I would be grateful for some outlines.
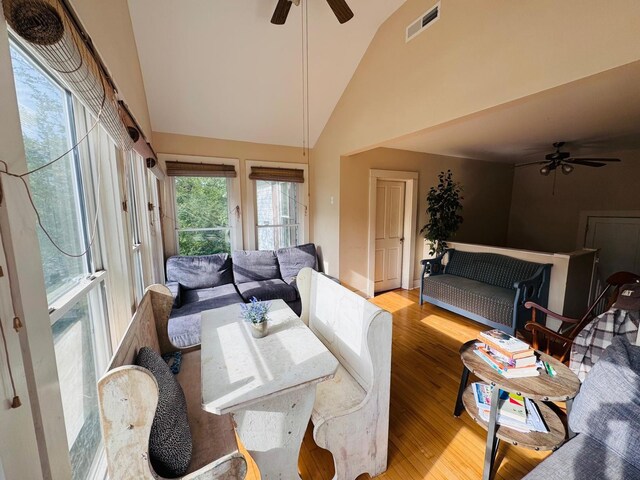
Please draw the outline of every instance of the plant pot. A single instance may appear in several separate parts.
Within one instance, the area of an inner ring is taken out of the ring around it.
[[[253,337],[256,338],[262,338],[266,336],[268,332],[268,323],[266,320],[260,323],[251,323],[251,332]]]

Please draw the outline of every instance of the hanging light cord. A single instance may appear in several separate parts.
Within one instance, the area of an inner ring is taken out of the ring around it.
[[[309,58],[308,6],[306,1],[303,1],[301,7],[301,52],[302,104],[302,142],[303,156],[309,157],[310,152],[309,137]]]

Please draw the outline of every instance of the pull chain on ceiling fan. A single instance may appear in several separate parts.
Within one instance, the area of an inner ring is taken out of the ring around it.
[[[272,15],[271,23],[277,25],[283,25],[286,21],[292,4],[299,6],[301,0],[278,0],[273,16]],[[327,0],[327,2],[331,8],[340,23],[343,24],[350,20],[354,15],[345,0]]]
[[[571,156],[570,152],[563,152],[559,150],[565,145],[565,142],[557,142],[552,145],[557,151],[545,155],[545,161],[538,161],[515,165],[519,167],[534,165],[543,165],[539,171],[541,175],[547,176],[553,171],[559,169],[563,174],[568,175],[574,170],[574,165],[599,168],[607,165],[607,162],[619,162],[622,160],[615,158],[576,158]]]

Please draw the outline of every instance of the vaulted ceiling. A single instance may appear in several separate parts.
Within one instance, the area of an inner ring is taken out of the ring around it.
[[[301,146],[303,139],[302,46],[302,8],[293,6],[286,24],[282,26],[271,25],[270,20],[276,0],[128,0],[142,70],[153,131],[272,144]],[[339,24],[325,0],[308,0],[309,55],[309,130],[310,146],[314,145],[379,26],[402,4],[405,0],[348,0],[356,16],[346,24]]]

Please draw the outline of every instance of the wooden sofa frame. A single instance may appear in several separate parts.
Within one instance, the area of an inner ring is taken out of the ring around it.
[[[353,480],[364,472],[374,477],[387,469],[391,359],[392,318],[390,313],[376,306],[322,274],[305,267],[296,279],[302,301],[302,319],[341,363],[334,379],[318,384],[312,419],[316,444],[332,453],[335,466],[335,480]]]
[[[100,418],[110,478],[115,479],[131,478],[149,480],[161,479],[150,464],[148,450],[150,432],[158,401],[158,388],[156,380],[147,369],[134,365],[138,350],[145,345],[162,354],[178,350],[169,341],[166,327],[174,298],[164,285],[151,285],[146,291],[112,359],[106,374],[98,382],[98,394]],[[244,479],[247,467],[244,457],[239,453],[232,422],[228,415],[216,416],[201,409],[200,346],[183,350],[181,370],[177,377],[184,391],[187,402],[188,417],[193,439],[193,453],[189,472],[181,478],[185,480],[221,480]]]

